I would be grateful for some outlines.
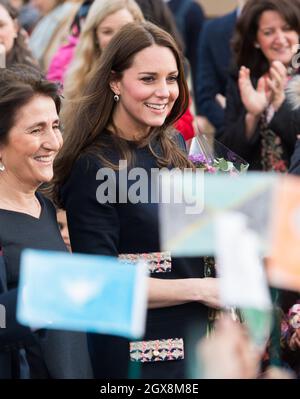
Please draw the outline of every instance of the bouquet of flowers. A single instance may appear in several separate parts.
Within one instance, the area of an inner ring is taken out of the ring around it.
[[[232,151],[215,139],[210,143],[207,137],[203,134],[193,137],[191,144],[189,154],[189,158],[197,168],[200,168],[209,173],[229,173],[232,175],[236,175],[247,171],[249,164],[244,160]]]

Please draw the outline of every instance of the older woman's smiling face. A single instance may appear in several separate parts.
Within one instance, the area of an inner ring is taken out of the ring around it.
[[[54,101],[49,97],[42,95],[35,95],[28,103],[19,109],[16,115],[14,125],[8,133],[8,137],[4,143],[0,144],[0,158],[6,169],[0,175],[13,184],[21,184],[29,189],[36,189],[40,185],[51,180],[53,176],[53,162],[63,143],[62,136],[60,130],[59,121]]]

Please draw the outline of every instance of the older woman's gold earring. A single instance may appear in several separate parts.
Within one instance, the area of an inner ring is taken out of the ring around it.
[[[2,173],[5,169],[5,167],[1,161],[0,162],[0,170]]]
[[[117,94],[114,95],[114,100],[115,102],[119,102],[120,98],[121,97]]]

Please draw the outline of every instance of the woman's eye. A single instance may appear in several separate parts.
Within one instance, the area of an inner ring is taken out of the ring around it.
[[[170,76],[168,79],[168,81],[173,82],[177,82],[178,80],[178,76]]]
[[[42,131],[39,129],[35,129],[31,131],[31,134],[35,134],[36,135],[40,133]]]
[[[153,82],[154,81],[154,77],[150,76],[146,77],[143,77],[142,80],[143,81],[147,83]]]
[[[99,33],[102,33],[100,34],[107,35],[113,35],[114,32],[111,30],[106,30]]]

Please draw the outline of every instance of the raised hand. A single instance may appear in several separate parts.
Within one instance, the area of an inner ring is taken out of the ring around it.
[[[254,116],[260,116],[265,110],[271,102],[272,92],[268,86],[265,77],[261,77],[258,82],[257,89],[253,87],[250,77],[250,70],[242,65],[239,72],[239,80],[238,80],[241,98],[244,105],[248,113]]]

